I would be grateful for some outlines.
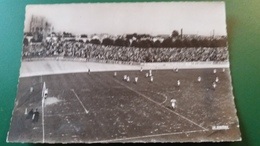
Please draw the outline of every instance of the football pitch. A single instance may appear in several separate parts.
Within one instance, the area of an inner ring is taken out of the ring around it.
[[[9,133],[8,141],[13,142],[19,141],[40,143],[44,142],[49,143],[71,143],[128,142],[165,142],[176,141],[180,142],[199,141],[212,141],[224,141],[232,139],[237,140],[241,136],[236,134],[239,130],[231,84],[231,80],[229,76],[230,72],[227,67],[224,72],[220,67],[215,74],[212,69],[180,69],[177,73],[173,70],[152,70],[153,82],[150,81],[150,78],[145,76],[148,70],[138,71],[116,71],[118,75],[114,76],[114,71],[82,73],[74,73],[26,77],[20,78],[13,116]],[[40,114],[39,118],[37,122],[32,122],[31,119],[26,119],[27,111],[37,108]],[[42,100],[42,90],[44,81],[48,90],[48,97]],[[172,98],[176,100],[176,109],[172,108],[171,103]],[[127,75],[131,78],[129,82],[123,80],[123,75]],[[215,88],[213,88],[212,83],[218,77],[219,79]],[[134,77],[138,77],[137,83],[134,82]],[[197,81],[199,75],[202,81]],[[177,86],[177,80],[181,82]]]

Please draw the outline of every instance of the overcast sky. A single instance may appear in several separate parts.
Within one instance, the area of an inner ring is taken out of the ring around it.
[[[27,32],[29,29],[29,25],[32,15],[45,17],[52,25],[56,32],[61,31],[71,32],[75,34],[83,34],[106,33],[110,34],[141,33],[156,35],[161,34],[170,34],[174,30],[178,30],[178,32],[182,27],[184,34],[189,34],[210,35],[215,29],[215,35],[226,35],[226,25],[225,6],[224,2],[175,2],[165,3],[161,2],[159,3],[103,3],[81,4],[38,5],[27,5],[26,10],[25,27],[24,31]]]

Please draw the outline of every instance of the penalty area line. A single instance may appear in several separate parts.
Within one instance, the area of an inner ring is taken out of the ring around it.
[[[145,95],[141,93],[138,91],[137,91],[130,87],[121,83],[118,81],[114,79],[117,83],[136,93],[141,96],[157,105],[163,108],[164,109],[165,109],[170,112],[173,113],[178,116],[188,121],[201,128],[204,130],[208,130],[208,129],[202,126],[187,118],[174,111],[171,110],[165,107],[161,104],[151,99]]]
[[[71,90],[74,94],[80,103],[84,110],[87,115],[89,112],[86,108],[82,102],[79,98],[77,94],[75,93],[74,89],[71,89]]]

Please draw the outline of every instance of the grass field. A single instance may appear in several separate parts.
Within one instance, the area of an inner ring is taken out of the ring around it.
[[[105,72],[77,73],[50,75],[27,77],[20,78],[15,107],[9,133],[8,141],[13,142],[31,142],[40,143],[44,142],[51,143],[91,143],[102,142],[159,141],[163,142],[168,141],[182,142],[195,141],[235,141],[240,139],[238,123],[233,96],[229,68],[224,73],[220,67],[214,75],[213,69],[181,69],[177,73],[172,70],[153,70],[154,81],[150,82],[149,78],[144,77],[148,70],[138,71],[117,71],[117,77],[113,76],[114,72],[109,71]],[[42,106],[42,89],[44,81],[49,91],[48,98],[57,98],[58,102]],[[33,124],[30,119],[26,119],[25,111],[27,107],[28,110],[38,108],[40,115],[39,121]],[[212,130],[212,126],[229,126],[228,130]],[[170,99],[177,99],[177,109],[172,109]],[[211,86],[216,77],[220,78],[215,89]],[[131,82],[127,82],[123,80],[123,75],[130,75]],[[134,77],[139,77],[138,82],[134,84]],[[202,82],[197,81],[198,76],[202,76]],[[180,80],[181,86],[177,87],[177,80]],[[30,92],[30,87],[34,88],[34,92]]]

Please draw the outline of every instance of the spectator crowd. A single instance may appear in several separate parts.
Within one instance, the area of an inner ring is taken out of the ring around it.
[[[51,41],[47,42],[33,43],[28,44],[24,44],[23,51],[23,59],[37,58],[54,57],[83,58],[87,61],[94,61],[117,62],[119,61],[124,62],[135,62],[139,63],[150,62],[181,62],[204,61],[212,61],[216,62],[227,61],[228,57],[228,51],[227,47],[214,47],[216,48],[208,47],[194,47],[172,48],[143,48],[137,47],[115,46],[107,46],[100,44],[95,44],[87,43],[76,41]]]

